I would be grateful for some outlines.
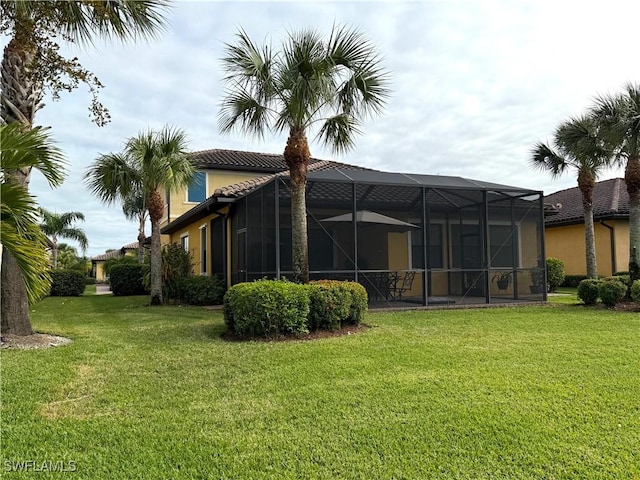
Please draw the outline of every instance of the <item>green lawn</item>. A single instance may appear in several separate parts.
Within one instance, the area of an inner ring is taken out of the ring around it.
[[[534,307],[368,314],[366,332],[314,341],[268,342],[226,342],[219,337],[224,330],[221,312],[189,307],[146,308],[145,299],[93,295],[75,298],[48,298],[32,308],[35,329],[74,338],[72,345],[36,351],[2,350],[0,467],[3,478],[60,478],[60,473],[8,472],[16,462],[34,461],[37,466],[76,468],[69,478],[98,479],[437,479],[559,478],[636,479],[640,476],[640,315],[560,304]]]

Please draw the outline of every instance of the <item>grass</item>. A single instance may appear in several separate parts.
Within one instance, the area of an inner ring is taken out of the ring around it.
[[[636,314],[564,305],[531,307],[369,314],[365,332],[315,341],[271,342],[225,342],[220,337],[224,329],[221,312],[189,307],[146,308],[144,297],[90,296],[74,298],[48,298],[32,309],[35,329],[74,338],[72,345],[37,351],[2,351],[2,438],[0,466],[7,478],[60,478],[59,473],[6,471],[18,461],[74,462],[73,478],[108,479],[198,478],[245,479],[341,478],[346,479],[487,478],[548,479],[575,478],[636,478],[640,477],[640,317]]]

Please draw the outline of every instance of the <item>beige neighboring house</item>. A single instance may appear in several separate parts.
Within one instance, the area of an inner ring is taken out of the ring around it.
[[[104,269],[104,265],[107,260],[114,258],[119,258],[125,256],[138,256],[138,247],[139,243],[137,241],[132,243],[125,245],[119,249],[116,249],[91,258],[92,268],[92,275],[99,283],[108,281],[108,278],[105,274]]]
[[[629,252],[629,201],[624,178],[615,178],[596,183],[593,198],[594,228],[598,274],[608,276],[616,272],[628,270]],[[546,258],[555,257],[564,260],[566,275],[586,275],[584,220],[581,194],[578,187],[574,187],[545,196],[545,203],[553,205],[558,213],[545,218],[545,232]]]

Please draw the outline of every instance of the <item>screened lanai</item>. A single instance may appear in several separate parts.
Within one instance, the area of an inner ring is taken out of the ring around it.
[[[543,224],[544,213],[542,192],[453,177],[391,173],[375,171],[331,169],[309,173],[307,188],[308,242],[311,279],[345,279],[360,282],[367,290],[371,307],[434,305],[447,306],[546,300]],[[231,283],[265,278],[292,277],[290,193],[288,176],[279,176],[234,202],[231,217]]]

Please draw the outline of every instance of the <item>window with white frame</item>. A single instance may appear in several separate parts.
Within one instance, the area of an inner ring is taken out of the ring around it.
[[[187,202],[200,203],[206,199],[206,172],[196,172],[193,179],[190,184],[187,190]]]
[[[182,248],[187,252],[189,252],[189,237],[188,233],[187,233],[180,235],[180,243]]]

